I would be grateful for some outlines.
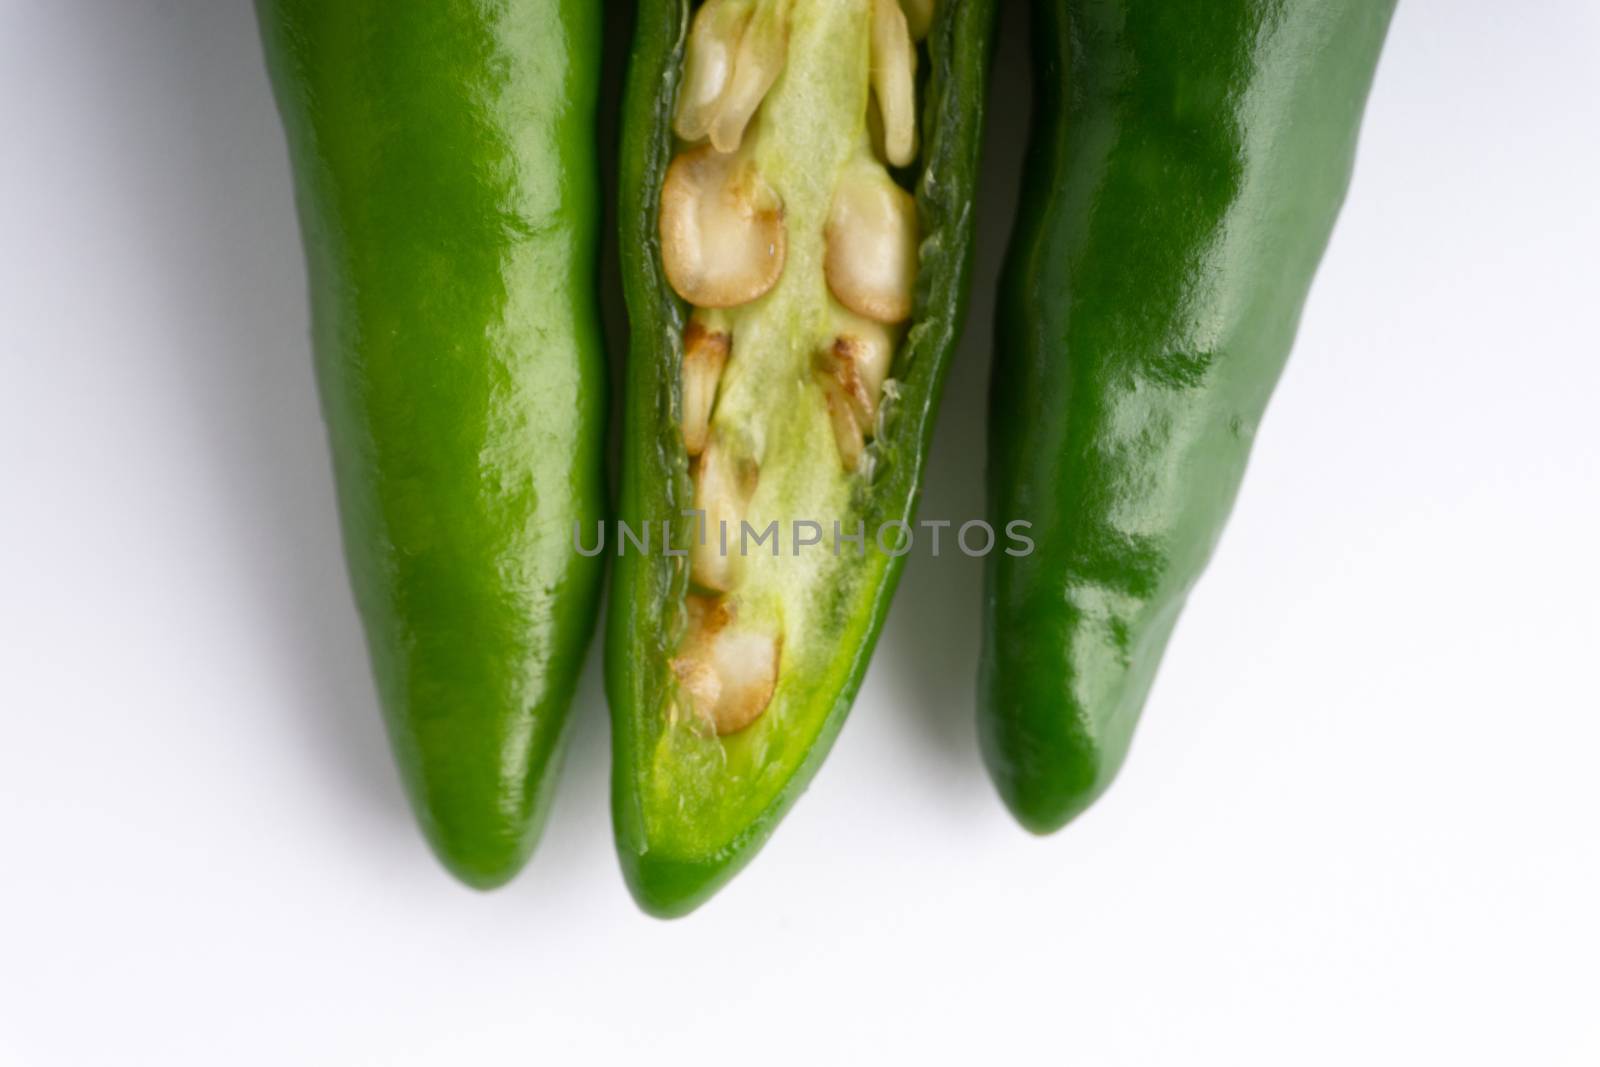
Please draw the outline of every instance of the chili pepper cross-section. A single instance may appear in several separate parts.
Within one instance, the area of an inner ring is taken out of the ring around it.
[[[613,815],[623,870],[640,905],[663,916],[691,910],[731,877],[763,843],[809,781],[841,726],[884,618],[901,562],[877,548],[875,531],[912,516],[940,386],[963,315],[980,126],[994,9],[989,0],[648,0],[640,5],[625,104],[620,176],[623,272],[632,333],[627,382],[620,519],[633,528],[669,529],[684,553],[623,551],[617,558],[607,637],[607,680],[613,720]],[[782,551],[748,541],[773,527]]]

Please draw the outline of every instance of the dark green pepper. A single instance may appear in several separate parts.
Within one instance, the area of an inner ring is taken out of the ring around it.
[[[994,12],[992,0],[798,0],[646,0],[640,5],[624,107],[620,171],[622,268],[633,337],[627,372],[620,520],[656,539],[648,551],[619,542],[607,637],[607,683],[613,721],[613,813],[621,862],[633,893],[646,910],[667,916],[691,910],[735,874],[770,834],[824,759],[858,687],[900,571],[904,528],[885,525],[911,520],[940,388],[964,312],[983,99]],[[743,556],[745,526],[759,534],[776,521],[782,552],[774,559],[766,543]],[[728,527],[735,538],[723,552],[718,531]]]
[[[604,369],[595,295],[598,212],[595,122],[601,15],[595,0],[436,0],[404,4],[371,0],[258,0],[258,14],[278,103],[288,134],[310,278],[316,365],[334,459],[347,558],[394,751],[418,818],[439,857],[462,880],[479,888],[502,884],[519,869],[535,844],[552,786],[573,691],[596,614],[601,562],[572,551],[572,529],[603,514]]]
[[[1034,5],[1036,106],[1021,213],[1003,278],[991,403],[989,506],[992,520],[1030,520],[1037,549],[1027,556],[993,555],[988,560],[979,732],[989,769],[1016,818],[1036,833],[1056,830],[1092,803],[1116,775],[1182,604],[1210,557],[1236,495],[1258,423],[1288,355],[1305,297],[1346,191],[1362,112],[1394,5],[1392,0],[1039,0]]]

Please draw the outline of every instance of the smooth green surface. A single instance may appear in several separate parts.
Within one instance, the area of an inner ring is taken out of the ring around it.
[[[1026,558],[995,554],[988,560],[979,734],[991,773],[1016,818],[1036,833],[1056,830],[1092,803],[1117,773],[1181,606],[1206,564],[1232,506],[1260,418],[1288,355],[1306,294],[1348,185],[1360,119],[1394,4],[1391,0],[1036,0],[1036,106],[1023,203],[1004,278],[991,402],[989,501],[991,521],[1030,520],[1037,549]]]
[[[601,515],[604,373],[595,297],[595,245],[598,215],[594,120],[602,13],[595,0],[418,0],[259,0],[258,12],[274,87],[289,139],[310,274],[316,365],[334,457],[347,556],[395,755],[420,822],[441,860],[464,881],[483,888],[503,883],[521,867],[537,839],[574,687],[595,616],[602,561],[580,557],[572,548],[574,521],[591,530]]]
[[[737,736],[711,760],[693,738],[673,738],[666,706],[673,684],[667,665],[683,629],[687,572],[682,559],[630,551],[617,559],[607,633],[607,687],[613,722],[613,811],[619,854],[628,884],[642,907],[660,916],[684,914],[709,897],[750,859],[809,782],[841,727],[883,622],[901,563],[869,547],[867,556],[828,570],[826,608],[807,616],[806,644],[832,654],[781,681],[785,709],[769,723]],[[783,519],[841,520],[846,530],[912,518],[939,392],[964,311],[984,88],[994,15],[993,0],[943,1],[924,54],[929,74],[919,93],[923,152],[915,170],[919,223],[924,235],[911,328],[890,373],[899,383],[899,399],[887,414],[870,481],[857,478],[844,515],[790,515]],[[645,0],[640,5],[626,93],[620,171],[622,267],[631,325],[619,518],[631,524],[672,522],[675,545],[689,544],[692,491],[678,421],[681,345],[686,309],[662,276],[658,234],[658,194],[674,149],[670,120],[691,10],[689,0]],[[800,461],[837,463],[830,440],[827,448]]]

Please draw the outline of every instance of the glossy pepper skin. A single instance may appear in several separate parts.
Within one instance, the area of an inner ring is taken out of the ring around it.
[[[686,914],[708,899],[751,859],[814,776],[843,723],[884,621],[904,559],[871,550],[842,586],[835,612],[838,658],[826,677],[816,679],[807,701],[822,710],[815,733],[786,732],[773,746],[803,753],[791,763],[763,766],[762,776],[782,778],[771,799],[748,819],[729,810],[713,813],[720,827],[689,848],[656,829],[664,800],[655,795],[651,755],[665,727],[659,709],[689,578],[681,559],[629,551],[615,557],[606,644],[606,678],[613,733],[612,809],[618,854],[630,890],[643,910],[663,918]],[[963,322],[971,261],[973,213],[985,88],[995,14],[993,0],[950,0],[941,3],[927,42],[927,78],[918,88],[922,146],[915,188],[921,243],[911,331],[895,355],[891,375],[899,384],[893,415],[885,418],[876,473],[861,514],[869,531],[890,520],[912,521],[941,387]],[[689,0],[641,0],[625,95],[619,173],[621,266],[632,336],[627,368],[619,520],[634,529],[671,523],[675,545],[687,545],[692,534],[689,464],[679,426],[679,373],[686,308],[663,275],[657,214],[664,175],[673,154],[672,114],[692,10]]]
[[[1207,563],[1234,501],[1258,424],[1290,350],[1303,303],[1348,186],[1361,116],[1394,5],[1390,0],[1039,0],[1034,5],[1036,106],[1022,205],[1003,281],[992,392],[988,480],[991,521],[1030,520],[1036,549],[1024,558],[997,553],[988,559],[979,713],[983,755],[1006,803],[1024,826],[1042,834],[1062,826],[1098,798],[1120,768],[1156,669],[1188,593]]]
[[[419,821],[443,864],[470,886],[493,888],[516,873],[535,845],[559,758],[569,706],[597,608],[600,563],[572,550],[573,523],[595,524],[603,510],[604,369],[595,296],[598,181],[594,129],[602,13],[595,0],[259,0],[257,7],[272,81],[288,136],[309,270],[316,368],[333,454],[346,553],[395,756]]]

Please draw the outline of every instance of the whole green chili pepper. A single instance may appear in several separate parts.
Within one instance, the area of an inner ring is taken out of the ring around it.
[[[993,519],[1032,521],[1033,553],[988,558],[979,730],[988,766],[1007,804],[1025,826],[1039,833],[1057,829],[1096,800],[1119,769],[1169,635],[1231,509],[1260,418],[1289,352],[1306,293],[1345,195],[1360,119],[1394,5],[1392,0],[1039,0],[1034,5],[1036,106],[1021,213],[1004,275],[991,401],[989,508]]]
[[[707,0],[644,0],[626,90],[620,171],[622,268],[633,337],[628,369],[620,516],[630,530],[656,534],[649,552],[619,542],[607,638],[607,680],[614,727],[613,814],[622,866],[639,904],[658,915],[683,914],[714,892],[757,850],[821,764],[859,685],[900,569],[904,528],[883,527],[911,519],[938,395],[964,310],[983,97],[994,11],[992,0]],[[775,524],[782,552],[748,539]]]
[[[316,365],[333,453],[347,556],[394,751],[418,818],[439,857],[462,880],[479,888],[501,884],[519,869],[537,841],[573,691],[596,614],[601,562],[572,551],[573,523],[594,523],[602,513],[604,370],[596,308],[597,167],[594,129],[601,15],[594,0],[437,0],[396,4],[373,0],[258,0],[258,13],[270,70],[290,146],[310,278]]]

